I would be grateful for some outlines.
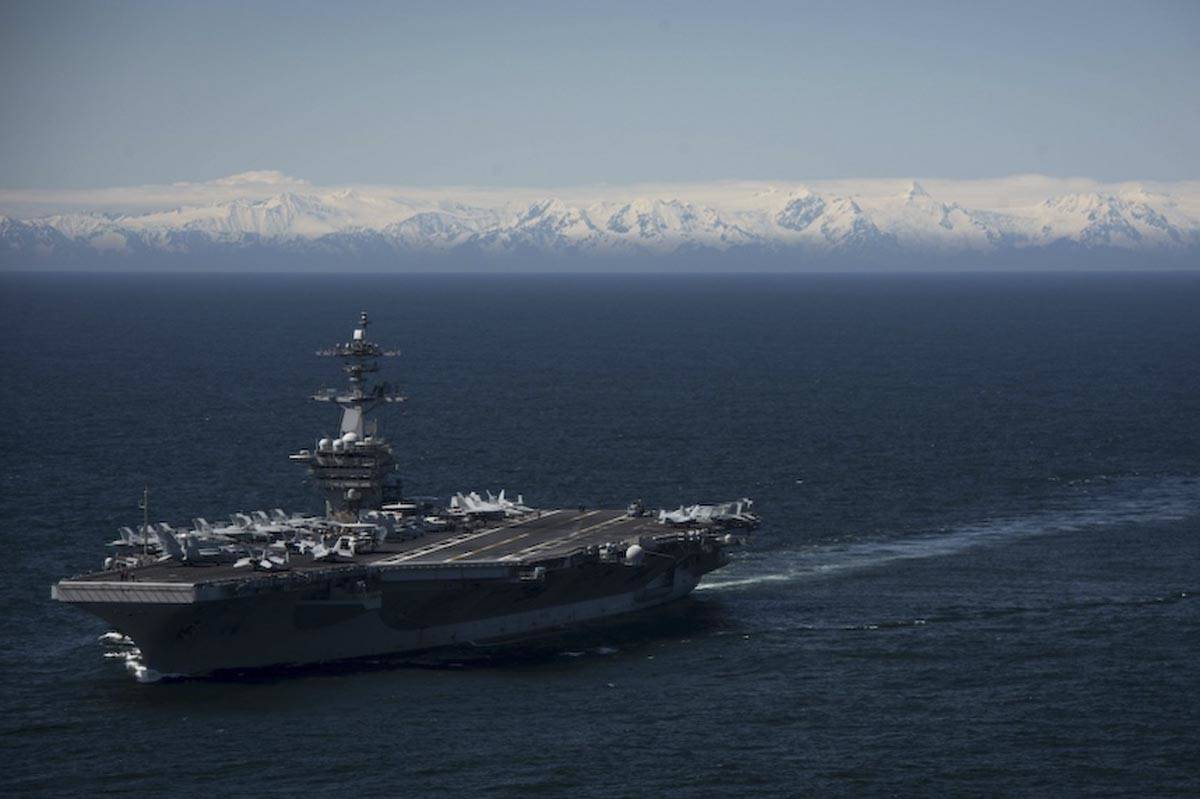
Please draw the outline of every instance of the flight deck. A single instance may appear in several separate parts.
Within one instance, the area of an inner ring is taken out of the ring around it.
[[[387,540],[371,552],[358,554],[352,562],[329,562],[298,555],[291,556],[287,568],[279,573],[331,573],[351,567],[371,566],[392,569],[442,567],[449,565],[519,567],[564,557],[589,547],[620,542],[631,543],[641,539],[683,532],[660,524],[651,516],[630,516],[627,511],[615,509],[576,509],[534,511],[519,518],[476,522],[448,530],[433,532],[402,540]],[[138,567],[94,573],[68,581],[167,583],[212,583],[268,576],[263,572],[227,563],[190,563],[167,559]]]

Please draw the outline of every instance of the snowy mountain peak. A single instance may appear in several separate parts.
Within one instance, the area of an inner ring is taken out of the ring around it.
[[[262,203],[262,207],[267,208],[274,208],[293,209],[312,204],[305,202],[305,199],[291,192],[283,192],[272,196]]]
[[[807,186],[803,185],[799,185],[791,189],[786,196],[785,203],[795,200],[801,200],[817,196],[816,192]]]
[[[1093,213],[1098,210],[1111,208],[1116,204],[1120,204],[1121,200],[1114,195],[1097,193],[1074,193],[1048,198],[1039,205],[1044,208],[1067,213]]]
[[[821,197],[805,187],[801,187],[789,194],[785,202],[775,215],[775,221],[779,226],[790,230],[803,231],[825,212],[826,201]]]
[[[920,198],[928,198],[931,196],[920,183],[914,180],[910,185],[903,195],[906,200],[911,201]]]
[[[551,217],[558,217],[570,215],[575,210],[568,206],[560,199],[553,197],[530,203],[523,211],[518,214],[516,225],[524,224],[540,218]]]

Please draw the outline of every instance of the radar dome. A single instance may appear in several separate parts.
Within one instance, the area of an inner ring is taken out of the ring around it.
[[[344,434],[341,439],[344,444],[353,444],[358,440],[358,436],[355,432],[351,431]]]
[[[639,544],[633,544],[625,551],[625,561],[627,565],[640,565],[644,558],[644,550]]]
[[[332,444],[332,440],[328,438],[321,438],[317,444],[317,449],[320,451],[328,451]]]

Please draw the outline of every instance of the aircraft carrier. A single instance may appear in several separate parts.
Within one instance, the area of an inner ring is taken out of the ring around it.
[[[341,406],[340,431],[289,457],[307,468],[325,500],[324,515],[289,514],[279,509],[233,514],[226,524],[198,518],[182,528],[150,520],[149,493],[143,495],[141,524],[122,529],[102,570],[61,580],[51,588],[51,597],[99,616],[115,629],[104,638],[123,643],[128,668],[137,676],[190,675],[335,661],[469,644],[492,644],[555,633],[587,621],[631,613],[677,600],[693,590],[703,575],[728,563],[728,547],[743,543],[758,522],[749,500],[650,511],[638,499],[623,509],[535,508],[504,493],[458,493],[444,504],[403,496],[391,443],[380,434],[373,413],[379,406],[404,400],[387,382],[370,382],[382,358],[395,354],[366,339],[369,319],[364,311],[351,339],[317,354],[340,358],[349,386],[319,392],[312,398]]]

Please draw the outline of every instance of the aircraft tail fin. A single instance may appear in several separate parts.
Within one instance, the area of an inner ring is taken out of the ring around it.
[[[181,560],[185,559],[185,552],[172,532],[161,530],[154,530],[165,555]]]

